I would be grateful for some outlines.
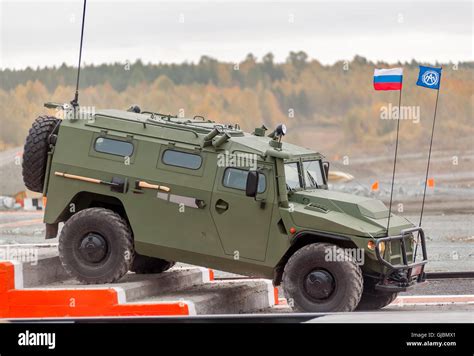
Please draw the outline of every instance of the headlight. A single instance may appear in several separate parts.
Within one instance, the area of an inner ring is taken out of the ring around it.
[[[379,245],[380,254],[383,256],[385,251],[385,242],[382,241]]]
[[[376,244],[375,241],[370,240],[367,245],[367,246],[369,250],[375,251]],[[383,241],[379,243],[379,250],[381,255],[383,255],[385,251],[385,241],[384,243]]]

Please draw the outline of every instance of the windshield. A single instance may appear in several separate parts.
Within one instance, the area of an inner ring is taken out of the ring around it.
[[[325,185],[323,174],[321,160],[312,160],[308,161],[302,161],[303,175],[301,172],[300,163],[298,162],[285,163],[285,174],[287,189],[291,190],[296,189],[307,188],[305,189],[317,188],[321,185]]]
[[[303,166],[306,188],[316,188],[321,185],[325,184],[324,180],[323,175],[321,160],[313,160],[309,161],[303,161]]]

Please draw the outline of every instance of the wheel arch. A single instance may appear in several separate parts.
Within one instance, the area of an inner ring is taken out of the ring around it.
[[[289,248],[280,260],[274,270],[273,285],[277,286],[281,284],[284,268],[287,262],[292,255],[301,248],[312,243],[331,243],[337,246],[345,248],[357,248],[356,244],[352,242],[350,238],[343,236],[313,231],[305,230],[297,233],[293,238]]]
[[[74,214],[82,210],[94,207],[105,208],[114,211],[126,220],[132,232],[133,237],[133,230],[126,212],[123,202],[118,198],[113,196],[85,191],[81,191],[76,194],[68,203],[57,219],[58,222],[65,222]],[[71,204],[74,204],[74,211],[71,212]]]

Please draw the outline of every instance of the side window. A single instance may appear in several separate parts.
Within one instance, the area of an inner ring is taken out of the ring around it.
[[[130,142],[101,137],[98,137],[94,144],[94,148],[97,152],[110,154],[124,157],[128,157],[132,155],[134,148],[133,144]]]
[[[200,168],[202,163],[202,158],[200,155],[183,152],[179,151],[171,150],[166,150],[163,154],[162,159],[163,163],[167,165],[175,166],[185,168],[196,170]]]
[[[249,171],[235,168],[229,168],[225,170],[223,178],[223,184],[225,187],[237,189],[245,191],[248,173]],[[264,174],[259,174],[259,178],[258,193],[263,193],[266,189],[266,178]]]
[[[287,188],[292,189],[302,188],[302,184],[299,169],[298,164],[299,163],[296,162],[292,163],[285,163],[285,175]]]

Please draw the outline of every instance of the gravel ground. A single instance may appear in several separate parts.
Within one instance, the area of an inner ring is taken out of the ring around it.
[[[427,271],[474,271],[474,214],[454,214],[452,215],[426,215],[423,220],[423,226],[426,232],[428,254],[430,261],[427,267]],[[44,240],[44,226],[41,222],[42,215],[41,212],[35,213],[29,213],[19,212],[15,213],[7,212],[0,212],[0,245],[12,244],[51,243],[57,243],[57,239]],[[417,222],[420,217],[415,215],[407,215],[408,220]],[[217,273],[216,277],[229,276],[225,273]],[[32,222],[32,225],[21,225],[28,221]]]
[[[439,294],[448,295],[457,295],[474,294],[474,279],[445,279],[443,280],[428,280],[425,284],[418,285],[406,292],[399,294],[402,295],[441,295]]]

